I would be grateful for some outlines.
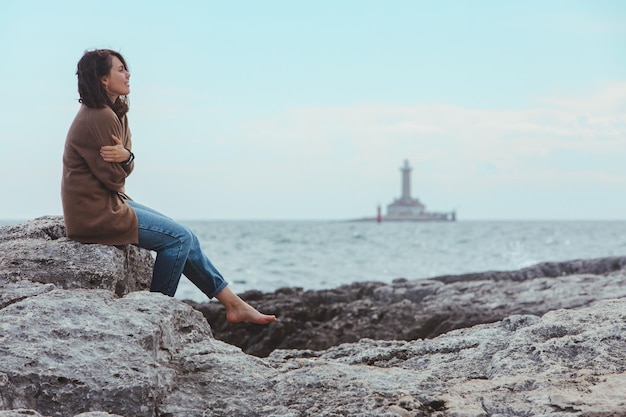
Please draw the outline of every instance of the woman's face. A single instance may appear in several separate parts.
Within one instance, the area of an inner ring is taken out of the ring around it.
[[[113,102],[121,95],[128,95],[130,92],[130,86],[129,82],[130,74],[127,70],[124,65],[118,57],[114,56],[112,58],[112,66],[109,74],[101,79],[107,91]]]

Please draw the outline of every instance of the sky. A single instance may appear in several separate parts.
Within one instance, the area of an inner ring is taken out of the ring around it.
[[[62,213],[60,198],[61,161],[66,133],[77,111],[76,64],[86,49],[112,48],[124,54],[131,74],[130,120],[136,164],[125,188],[132,198],[178,219],[237,220],[340,220],[371,216],[401,195],[401,167],[405,159],[413,166],[411,192],[431,211],[457,211],[458,220],[625,220],[626,212],[626,3],[620,0],[438,1],[403,0],[229,1],[65,1],[7,0],[0,2],[0,92],[5,99],[0,106],[0,219],[26,219]]]

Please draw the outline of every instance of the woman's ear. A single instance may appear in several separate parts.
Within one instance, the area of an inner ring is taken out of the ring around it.
[[[109,78],[108,76],[104,76],[102,77],[101,78],[101,82],[105,89],[108,88]]]

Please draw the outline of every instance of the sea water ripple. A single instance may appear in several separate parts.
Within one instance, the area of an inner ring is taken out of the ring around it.
[[[301,287],[305,289],[322,289],[362,281],[379,281],[388,283],[397,278],[420,279],[444,275],[499,270],[515,270],[539,263],[626,255],[626,221],[475,221],[408,223],[381,223],[326,221],[184,221],[198,236],[206,253],[230,283],[234,291],[241,292],[253,289],[268,292],[283,287]],[[176,298],[208,301],[184,276],[177,292]]]

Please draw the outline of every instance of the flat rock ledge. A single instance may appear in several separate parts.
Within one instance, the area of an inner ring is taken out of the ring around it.
[[[247,353],[264,358],[276,349],[300,349],[323,350],[339,344],[357,342],[364,338],[379,340],[412,340],[436,337],[449,331],[502,320],[512,315],[531,314],[540,316],[552,310],[587,307],[599,300],[626,297],[626,257],[607,258],[564,262],[544,263],[516,271],[496,271],[420,280],[397,279],[391,284],[376,282],[361,282],[321,291],[304,291],[300,288],[284,288],[272,293],[251,291],[241,295],[260,310],[276,314],[281,320],[270,326],[227,323],[222,305],[214,302],[203,303],[187,302],[203,313],[211,325],[215,337],[241,348]]]
[[[0,307],[13,299],[11,294],[15,292],[19,296],[25,281],[39,283],[38,291],[52,288],[51,284],[55,287],[67,289],[90,288],[108,289],[120,296],[133,291],[149,289],[154,261],[149,252],[131,245],[118,247],[101,245],[83,244],[67,239],[62,216],[44,216],[26,223],[0,228],[0,281],[7,292],[3,291],[0,297]],[[29,283],[27,287],[32,288]]]
[[[94,279],[94,270],[78,273],[71,267],[81,258],[106,250],[96,245],[65,251],[52,246],[74,245],[60,237],[48,239],[38,232],[23,238],[18,230],[59,221],[50,217],[19,226],[0,229],[0,292],[4,300],[0,307],[0,417],[99,417],[272,416],[277,417],[336,416],[382,417],[455,416],[544,416],[567,417],[626,415],[626,300],[617,292],[591,301],[588,287],[579,288],[581,300],[575,307],[570,300],[545,314],[513,313],[494,322],[448,331],[433,337],[410,340],[375,340],[368,338],[323,349],[276,349],[263,358],[244,353],[240,348],[213,338],[211,327],[201,313],[184,302],[159,294],[130,289],[143,289],[148,276],[127,272],[150,268],[149,254],[126,255],[131,248],[105,248],[123,253],[113,257],[118,280]],[[500,292],[493,291],[492,308],[505,310],[501,305],[541,303],[544,296],[559,298],[559,293],[542,292],[551,285],[535,286],[524,295],[508,284],[534,281],[540,277],[523,281],[499,280]],[[436,287],[439,293],[426,291],[422,299],[449,294],[445,287],[465,284],[465,305],[471,304],[487,280],[443,282],[434,280],[424,288]],[[371,285],[376,296],[397,303],[413,299],[411,281],[400,280],[392,285]],[[600,274],[585,273],[570,276],[572,288],[596,276],[624,280],[622,267]],[[49,254],[56,256],[54,263],[38,263],[49,272],[18,274],[18,265],[25,271]],[[5,247],[23,250],[25,262],[6,252]],[[16,241],[42,240],[38,246],[32,241],[19,246]],[[544,277],[544,283],[569,277]],[[461,301],[443,299],[442,306]],[[407,309],[415,308],[416,302],[405,303]],[[365,292],[362,299],[374,298]]]

